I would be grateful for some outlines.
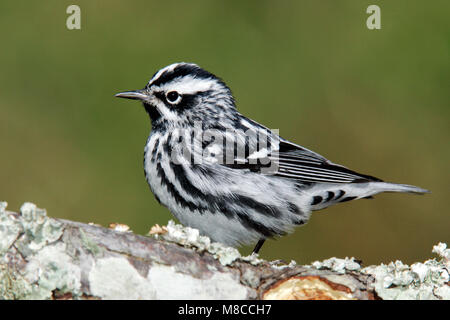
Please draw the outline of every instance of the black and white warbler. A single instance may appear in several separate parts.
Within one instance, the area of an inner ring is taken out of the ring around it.
[[[425,193],[429,191],[414,186],[384,182],[378,178],[358,173],[331,162],[319,154],[281,138],[278,134],[239,113],[230,90],[222,80],[194,64],[176,63],[159,70],[142,90],[117,93],[117,97],[141,100],[151,119],[152,129],[145,148],[144,165],[146,179],[157,200],[169,209],[180,222],[187,226],[195,228],[212,239],[233,246],[244,244],[257,243],[254,252],[258,252],[265,240],[271,237],[280,236],[292,231],[293,227],[307,222],[312,211],[322,209],[334,204],[351,200],[371,197],[381,192],[394,192]]]

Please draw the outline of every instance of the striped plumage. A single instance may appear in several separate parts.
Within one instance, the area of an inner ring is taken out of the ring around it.
[[[164,205],[185,225],[196,228],[214,240],[234,246],[258,241],[257,252],[265,239],[292,231],[293,227],[307,222],[312,211],[322,209],[334,204],[351,200],[371,197],[379,192],[399,192],[424,193],[428,191],[414,186],[387,183],[377,178],[355,172],[329,161],[319,154],[283,139],[269,129],[242,115],[237,110],[230,90],[221,79],[193,64],[175,63],[162,69],[155,74],[144,89],[120,93],[116,96],[141,100],[152,121],[152,130],[145,147],[144,166],[146,178],[157,200]]]

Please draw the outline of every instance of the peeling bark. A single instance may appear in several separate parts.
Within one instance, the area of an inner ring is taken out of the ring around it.
[[[408,266],[397,261],[388,265],[361,267],[357,260],[333,258],[310,265],[300,266],[293,263],[281,265],[259,259],[255,256],[242,257],[237,250],[211,241],[207,238],[199,235],[197,230],[180,226],[170,222],[167,227],[154,227],[152,236],[140,236],[126,230],[126,226],[116,225],[111,228],[46,217],[46,211],[26,202],[19,213],[6,211],[6,203],[0,203],[0,298],[7,299],[364,299],[449,299],[449,251],[443,243],[433,249],[443,258],[439,261],[434,259]]]

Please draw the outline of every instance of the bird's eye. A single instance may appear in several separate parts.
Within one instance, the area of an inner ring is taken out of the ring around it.
[[[175,91],[171,91],[167,93],[166,96],[167,101],[172,104],[176,104],[176,103],[180,102],[181,98],[181,94],[180,96],[179,93]]]

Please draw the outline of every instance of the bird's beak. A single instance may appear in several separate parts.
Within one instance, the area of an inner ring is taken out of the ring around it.
[[[147,93],[143,88],[142,90],[138,90],[132,91],[123,92],[115,94],[115,97],[131,99],[140,100],[146,100],[148,97]]]

